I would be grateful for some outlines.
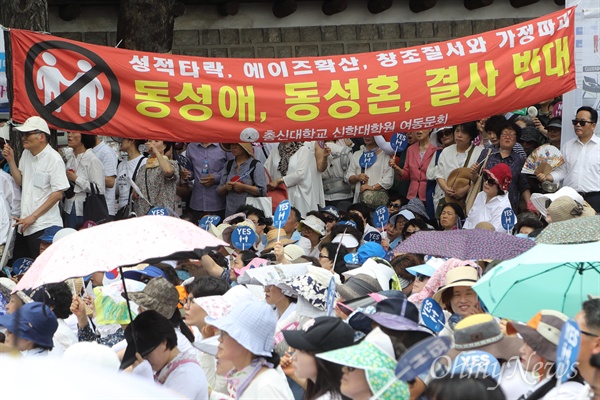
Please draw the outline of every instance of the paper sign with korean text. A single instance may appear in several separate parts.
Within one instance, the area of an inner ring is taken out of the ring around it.
[[[38,114],[56,128],[89,132],[100,135],[193,142],[268,142],[324,140],[422,130],[470,121],[521,108],[555,97],[575,88],[573,7],[508,27],[443,42],[365,53],[330,56],[265,59],[206,58],[144,52],[89,44],[13,28],[6,34],[8,53],[7,71],[12,78],[12,117],[17,123]]]

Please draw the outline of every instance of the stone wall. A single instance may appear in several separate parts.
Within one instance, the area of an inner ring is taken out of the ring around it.
[[[516,18],[503,18],[471,21],[448,21],[381,24],[270,28],[230,29],[175,30],[174,35],[173,53],[194,56],[228,58],[268,58],[322,56],[368,52],[407,47],[442,41],[484,32],[512,25],[527,20]],[[116,32],[52,32],[57,36],[94,44],[116,46]]]

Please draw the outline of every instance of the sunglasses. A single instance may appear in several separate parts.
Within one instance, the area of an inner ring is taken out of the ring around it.
[[[445,130],[438,132],[438,134],[437,134],[439,138],[447,136],[451,136],[453,134],[452,130]]]
[[[419,282],[423,282],[431,277],[429,277],[429,276],[417,273],[416,276],[416,280],[421,281]]]
[[[401,205],[398,203],[388,203],[388,207],[393,208],[400,208]]]
[[[492,178],[488,178],[486,181],[487,184],[491,186],[496,185],[497,185],[497,182],[493,179]]]
[[[593,122],[584,120],[580,120],[574,119],[572,121],[573,126],[578,126],[578,125],[582,127],[589,123],[589,124],[593,124]]]

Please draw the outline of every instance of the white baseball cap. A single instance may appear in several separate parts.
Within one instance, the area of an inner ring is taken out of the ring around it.
[[[24,124],[18,127],[15,127],[16,130],[23,132],[28,132],[38,130],[45,133],[45,134],[50,135],[50,131],[48,126],[45,120],[38,116],[32,116],[26,120]]]
[[[10,138],[10,128],[7,122],[5,125],[0,127],[0,138],[6,140],[4,141],[8,142]]]

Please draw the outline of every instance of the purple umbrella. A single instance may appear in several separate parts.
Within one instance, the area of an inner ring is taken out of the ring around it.
[[[465,229],[463,230],[439,231],[421,231],[417,232],[401,243],[394,249],[394,253],[413,253],[430,255],[439,257],[456,258],[464,260],[506,260],[516,257],[536,245],[532,240],[525,238],[520,238],[504,233],[479,229]]]

